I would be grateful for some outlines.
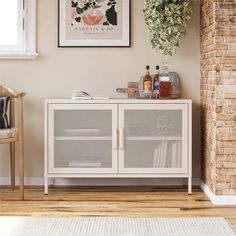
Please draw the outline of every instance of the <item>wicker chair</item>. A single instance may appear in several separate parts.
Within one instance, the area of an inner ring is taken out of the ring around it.
[[[23,98],[26,94],[22,92],[17,92],[3,86],[0,86],[0,96],[9,96],[10,98],[9,120],[11,128],[7,129],[0,129],[0,144],[5,144],[9,143],[10,145],[10,155],[11,177],[11,187],[14,191],[15,187],[15,143],[18,142],[19,144],[19,177],[20,195],[20,199],[24,201],[24,152],[23,143],[24,145],[23,138]],[[18,100],[18,113],[16,117],[15,115],[15,100]],[[17,122],[15,122],[16,118],[17,117]]]

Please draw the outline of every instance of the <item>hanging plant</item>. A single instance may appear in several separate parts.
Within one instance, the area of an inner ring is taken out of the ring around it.
[[[180,42],[184,36],[186,32],[187,22],[190,18],[192,0],[146,0],[144,8],[144,15],[145,21],[147,25],[152,47],[157,50],[166,55],[171,55],[171,56],[175,54]]]

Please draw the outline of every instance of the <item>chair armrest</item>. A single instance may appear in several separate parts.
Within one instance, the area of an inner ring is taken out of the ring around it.
[[[17,98],[22,97],[23,97],[27,94],[26,93],[22,92],[16,92],[15,90],[15,97],[19,97]]]
[[[11,89],[4,86],[0,86],[0,96],[8,96],[17,98],[22,97],[23,97],[27,94],[26,93],[22,92],[19,92]]]

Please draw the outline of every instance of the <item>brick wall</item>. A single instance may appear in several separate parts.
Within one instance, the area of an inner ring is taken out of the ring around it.
[[[201,0],[201,112],[202,134],[202,156],[201,160],[202,164],[202,179],[216,195],[236,195],[236,0]]]

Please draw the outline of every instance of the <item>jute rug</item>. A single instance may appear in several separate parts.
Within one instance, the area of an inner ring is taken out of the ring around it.
[[[44,217],[38,218],[28,217],[30,218],[0,217],[0,235],[9,236],[7,235],[18,236],[235,236],[236,234],[232,226],[223,218],[113,218],[109,217],[105,218],[89,218],[91,217],[83,218],[50,218]]]

